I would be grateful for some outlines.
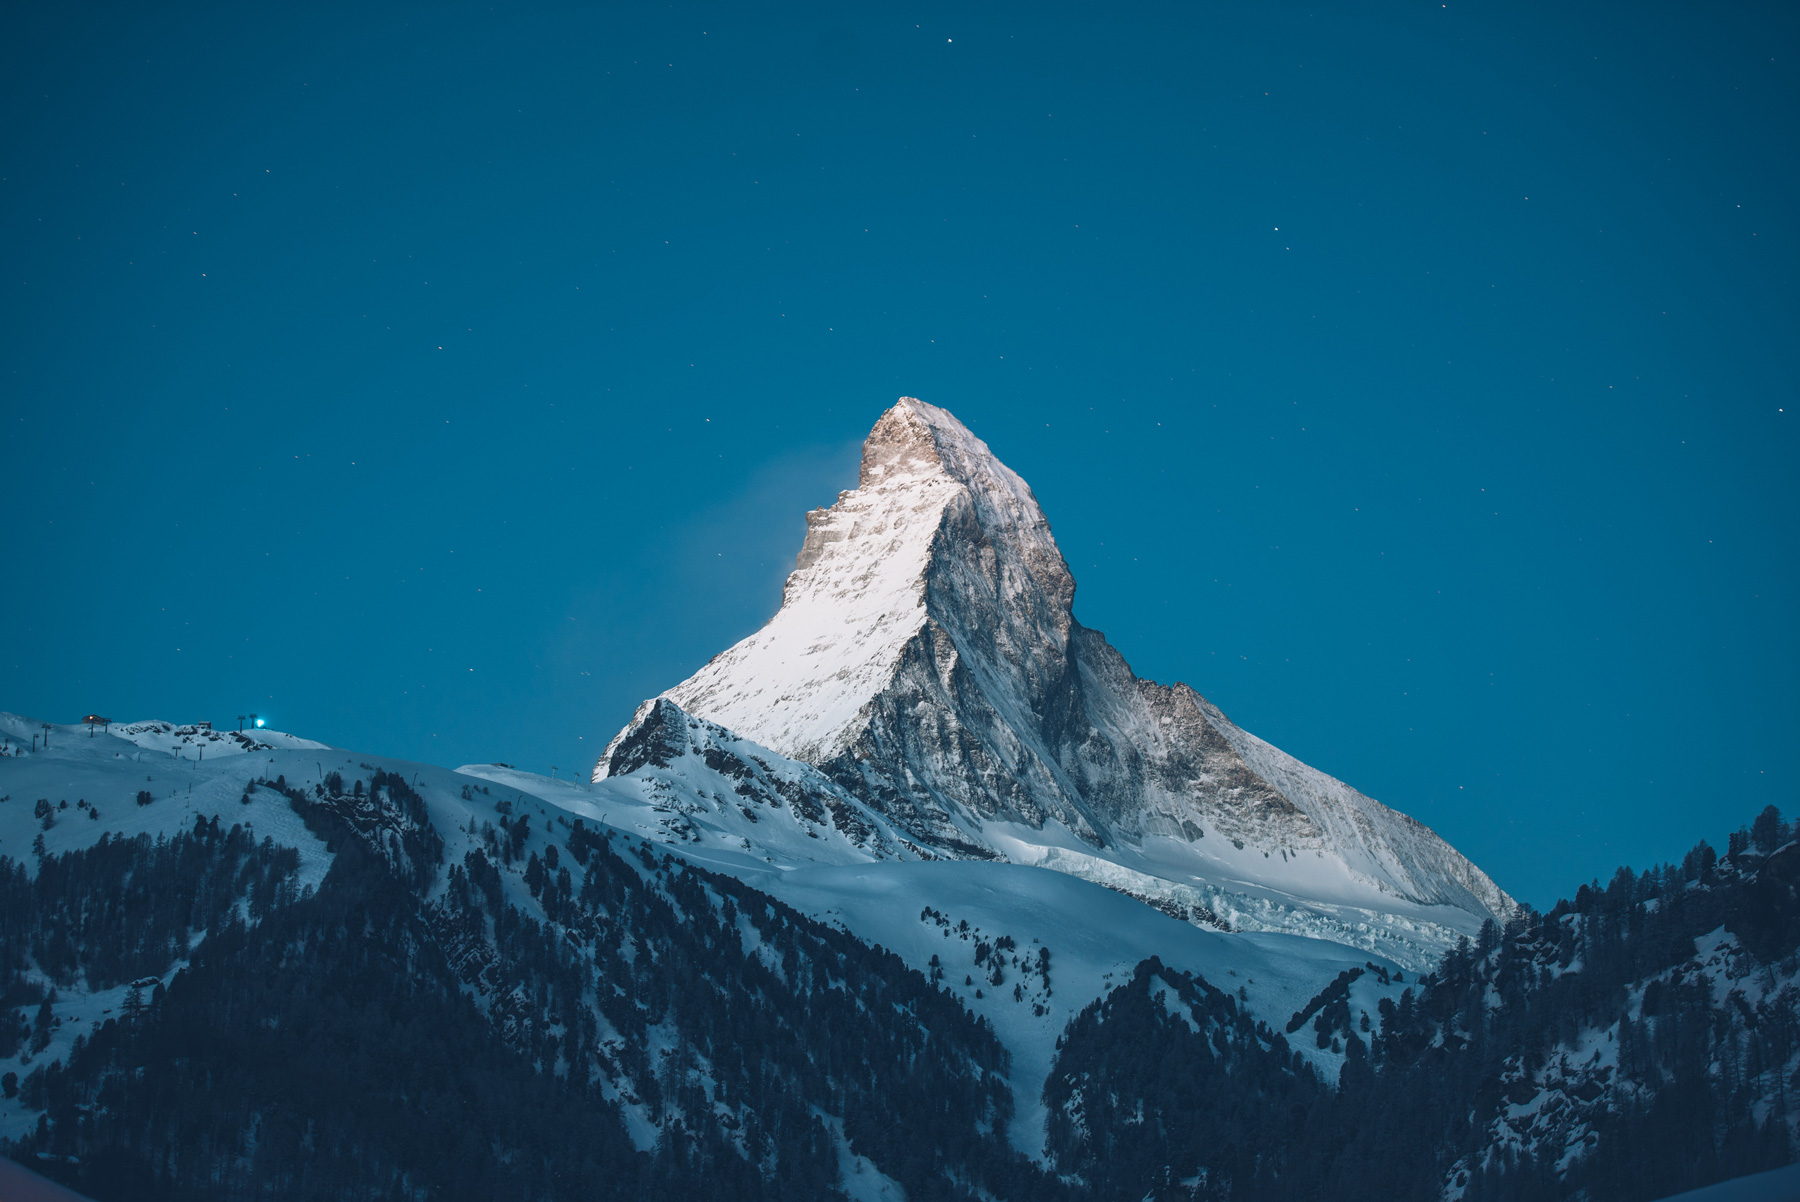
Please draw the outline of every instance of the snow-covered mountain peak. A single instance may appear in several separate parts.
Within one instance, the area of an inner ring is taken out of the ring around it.
[[[894,479],[935,474],[946,471],[936,434],[939,427],[948,429],[953,423],[956,430],[966,433],[966,429],[945,411],[912,398],[902,399],[882,415],[865,440],[859,476],[859,487],[875,487]]]
[[[1014,608],[1039,618],[1026,643],[1065,645],[1073,583],[1030,488],[946,410],[906,397],[880,417],[864,446],[859,488],[841,493],[834,506],[807,513],[807,534],[784,590],[783,607],[767,626],[711,661],[703,670],[668,693],[687,711],[708,718],[783,754],[821,764],[843,753],[866,726],[865,707],[895,676],[907,651],[935,616],[967,610],[964,574],[954,569],[973,549],[977,565],[999,578],[1020,601]],[[975,582],[979,591],[992,595],[999,580]]]
[[[948,411],[913,398],[903,397],[878,420],[864,444],[859,491],[897,486],[904,481],[925,481],[942,476],[962,485],[980,536],[1015,556],[1039,588],[1065,607],[1072,604],[1074,583],[1036,499],[1026,482],[998,459],[988,446]]]
[[[948,411],[915,398],[903,397],[878,419],[864,443],[858,489],[879,488],[934,476],[945,476],[968,488],[985,529],[1014,533],[1034,540],[1048,538],[1048,526],[1027,483],[996,457],[988,446]]]
[[[1402,912],[1444,930],[1512,910],[1511,898],[1430,830],[1245,733],[1192,689],[1140,680],[1100,633],[1081,626],[1072,613],[1075,583],[1030,487],[947,410],[904,397],[878,419],[864,445],[859,486],[807,515],[807,534],[775,617],[664,695],[685,713],[818,769],[842,790],[936,853],[1044,864],[1161,897],[1159,881],[1231,890],[1181,902],[1194,912],[1320,905],[1353,908],[1380,924]],[[659,714],[644,709],[596,767],[595,781],[619,770],[607,762]]]

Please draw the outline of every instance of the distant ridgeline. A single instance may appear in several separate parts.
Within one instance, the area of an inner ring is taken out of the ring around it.
[[[209,818],[172,837],[112,838],[26,866],[0,858],[0,1057],[49,1047],[56,988],[97,990],[157,977],[58,1059],[0,1081],[41,1115],[9,1154],[100,1200],[754,1198],[872,1197],[896,1184],[908,1199],[1267,1199],[1273,1202],[1546,1199],[1635,1202],[1790,1161],[1800,1088],[1800,846],[1772,808],[1717,855],[1704,842],[1678,864],[1619,874],[1540,915],[1528,910],[1451,950],[1437,970],[1373,1014],[1353,1010],[1347,971],[1292,1017],[1252,1015],[1240,993],[1151,959],[1068,1024],[1047,1088],[1048,1139],[1041,1164],[1010,1148],[1006,1054],[987,1024],[902,960],[750,888],[603,827],[538,830],[504,814],[457,863],[405,778],[381,772],[347,792],[336,773],[307,793],[278,779],[253,786],[277,792],[334,855],[319,887],[297,886],[295,853]],[[509,902],[500,875],[521,861],[542,919]],[[1341,1079],[1324,1081],[1294,1045],[1342,1048]]]

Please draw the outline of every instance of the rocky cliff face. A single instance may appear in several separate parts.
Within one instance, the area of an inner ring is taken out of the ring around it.
[[[948,411],[905,397],[879,419],[865,443],[858,487],[807,517],[807,534],[775,618],[665,694],[681,708],[792,758],[810,763],[919,841],[955,856],[1013,857],[1006,831],[1067,831],[1092,854],[1114,861],[1124,851],[1202,845],[1241,882],[1266,863],[1279,892],[1305,897],[1307,878],[1329,879],[1333,897],[1365,893],[1477,914],[1507,914],[1513,902],[1482,872],[1426,828],[1242,731],[1190,687],[1141,681],[1099,632],[1081,627],[1072,614],[1075,583],[1031,489]]]

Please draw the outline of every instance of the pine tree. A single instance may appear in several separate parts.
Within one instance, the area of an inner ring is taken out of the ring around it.
[[[1786,840],[1786,831],[1778,808],[1772,804],[1765,807],[1753,822],[1750,833],[1750,839],[1757,850],[1766,854],[1772,852]]]

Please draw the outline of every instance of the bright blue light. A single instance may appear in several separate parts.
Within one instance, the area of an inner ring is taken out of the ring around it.
[[[255,727],[261,728],[265,726],[265,721],[261,719],[257,719],[255,722]]]

